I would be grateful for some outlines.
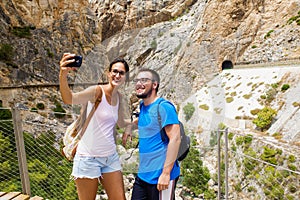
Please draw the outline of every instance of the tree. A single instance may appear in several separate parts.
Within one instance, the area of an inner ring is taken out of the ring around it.
[[[210,179],[210,174],[208,168],[203,166],[203,162],[200,158],[200,153],[198,149],[194,148],[191,145],[190,151],[186,158],[182,161],[181,165],[181,169],[183,178],[182,184],[186,186],[197,195],[204,193],[211,194],[207,191],[209,191],[208,186],[208,182]]]

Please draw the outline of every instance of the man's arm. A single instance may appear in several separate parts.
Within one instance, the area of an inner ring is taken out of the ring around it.
[[[176,160],[181,140],[180,135],[180,128],[179,124],[171,124],[173,125],[168,125],[164,127],[166,133],[169,139],[169,141],[167,149],[166,159],[164,165],[164,167],[162,173],[159,178],[157,186],[158,191],[159,190],[163,190],[167,189],[170,181],[170,174]]]

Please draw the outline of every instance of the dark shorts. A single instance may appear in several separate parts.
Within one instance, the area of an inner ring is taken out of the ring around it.
[[[170,183],[171,187],[169,187],[169,190],[158,191],[157,186],[156,184],[150,184],[142,180],[138,177],[136,176],[133,188],[132,196],[131,200],[169,200],[171,199],[175,200],[175,192],[176,184],[178,180],[178,178],[177,178]],[[171,198],[164,198],[164,196],[171,196]]]

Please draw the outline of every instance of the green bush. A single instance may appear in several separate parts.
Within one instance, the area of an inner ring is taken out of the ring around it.
[[[248,192],[257,192],[257,190],[254,186],[250,186],[247,188]]]
[[[253,94],[246,94],[242,96],[246,99],[250,99],[252,95]]]
[[[248,133],[245,137],[244,135],[244,142],[246,145],[250,145],[252,143],[253,135],[249,134]]]
[[[236,137],[236,145],[238,145],[238,146],[242,145],[244,141],[244,137],[242,136],[238,137]]]
[[[261,99],[264,99],[265,101],[265,103],[269,104],[275,99],[278,92],[277,89],[278,85],[277,83],[273,83],[275,84],[268,85],[267,89],[264,95],[261,95]]]
[[[186,121],[190,120],[195,110],[195,108],[193,104],[192,103],[188,103],[184,106],[183,110],[185,115],[185,119]]]
[[[271,86],[273,89],[277,89],[279,86],[279,84],[278,83],[275,83],[271,84]]]
[[[65,115],[66,111],[62,108],[61,104],[57,102],[56,105],[56,107],[52,110],[56,113],[53,114],[58,118],[63,118]]]
[[[182,161],[181,165],[182,177],[183,177],[182,184],[186,186],[197,196],[205,192],[208,193],[205,195],[212,195],[208,188],[208,182],[210,179],[210,174],[208,168],[204,167],[203,164],[202,160],[200,158],[200,153],[198,149],[191,147],[188,156]]]
[[[254,169],[257,165],[258,167],[258,161],[251,159],[247,157],[245,157],[244,161],[243,159],[244,169],[244,175],[246,176],[250,174]],[[256,158],[256,152],[251,148],[250,148],[246,150],[245,149],[244,154],[254,158]]]
[[[41,110],[44,110],[45,108],[44,104],[42,103],[37,103],[36,107]]]
[[[288,19],[287,24],[291,24],[292,22],[296,21],[297,25],[300,25],[300,11],[297,13],[299,14]]]
[[[282,137],[282,133],[279,133],[277,132],[272,135],[272,136],[277,139],[281,139]]]
[[[13,34],[19,37],[23,38],[27,38],[31,37],[31,34],[30,29],[34,29],[28,26],[25,27],[13,27],[12,32]]]
[[[52,52],[51,51],[49,48],[46,48],[47,53],[48,57],[53,58],[54,57],[54,53]]]
[[[288,190],[292,193],[295,193],[297,191],[297,187],[293,184],[291,184],[288,186]]]
[[[257,113],[257,118],[254,119],[253,122],[257,127],[261,128],[261,130],[265,130],[264,129],[269,127],[271,124],[274,118],[277,114],[277,111],[269,107],[265,107]]]
[[[294,163],[296,160],[295,156],[293,155],[289,155],[288,160],[290,163]]]
[[[270,37],[271,33],[275,31],[274,30],[270,30],[264,37],[264,39],[268,39],[266,38]]]
[[[209,106],[207,104],[203,104],[198,107],[204,110],[209,110]]]
[[[156,49],[157,48],[157,44],[156,40],[153,40],[150,45],[152,49]]]
[[[228,135],[228,139],[231,140],[233,139],[234,133],[230,132]]]
[[[262,160],[272,164],[277,165],[277,160],[275,156],[278,154],[278,151],[275,150],[267,147],[265,145],[264,150],[260,157],[261,157]]]
[[[0,60],[5,61],[11,61],[14,55],[14,51],[13,47],[9,44],[1,44],[0,47]]]
[[[237,149],[235,145],[232,145],[231,148],[232,151],[235,152],[236,152]]]
[[[204,192],[204,198],[207,199],[216,199],[216,194],[214,190],[213,189],[209,189],[205,191]]]
[[[243,191],[242,190],[241,184],[238,184],[234,185],[234,187],[235,191],[239,192]]]
[[[290,85],[288,84],[283,84],[281,88],[281,91],[284,92],[290,88]]]
[[[288,168],[291,170],[296,171],[297,169],[297,167],[296,166],[292,164],[288,164]]]
[[[0,109],[0,120],[7,120],[12,119],[12,114],[10,110],[8,109]],[[0,108],[2,108],[2,104],[1,102]]]
[[[260,98],[263,99],[267,99],[267,96],[265,95],[261,95]]]
[[[234,99],[233,97],[227,97],[226,100],[227,103],[231,103]]]

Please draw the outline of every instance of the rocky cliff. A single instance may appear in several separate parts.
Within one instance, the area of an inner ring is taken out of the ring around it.
[[[187,1],[125,1],[93,0],[87,1],[77,0],[73,1],[41,0],[37,1],[9,0],[0,3],[1,29],[0,41],[1,45],[0,84],[5,85],[45,83],[58,83],[58,63],[62,53],[68,51],[84,55],[84,68],[82,73],[78,75],[78,81],[95,81],[103,72],[106,65],[112,57],[123,56],[129,60],[133,77],[139,67],[150,67],[160,71],[163,81],[161,94],[173,99],[178,104],[200,88],[218,72],[224,60],[230,60],[235,64],[246,63],[269,62],[296,59],[300,56],[299,12],[300,8],[300,1],[279,0],[263,1],[246,1],[242,0],[226,1],[191,0]]]

